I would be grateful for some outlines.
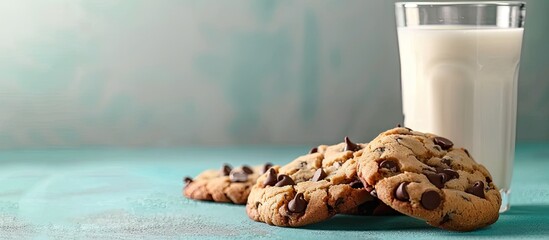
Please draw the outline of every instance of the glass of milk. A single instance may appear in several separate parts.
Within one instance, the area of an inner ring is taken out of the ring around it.
[[[517,84],[525,15],[525,2],[488,2],[476,1],[474,2],[396,2],[396,16],[401,68],[401,79],[404,122],[405,126],[416,130],[433,133],[451,139],[455,145],[465,147],[476,161],[488,168],[497,187],[501,188],[502,202],[501,213],[509,209],[510,187],[515,144]]]

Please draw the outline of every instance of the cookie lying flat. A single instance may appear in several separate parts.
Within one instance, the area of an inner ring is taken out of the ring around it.
[[[501,196],[493,182],[490,174],[485,167],[475,162],[466,150],[461,148],[455,148],[450,140],[430,134],[426,134],[406,128],[396,128],[382,133],[369,144],[358,161],[358,175],[368,189],[382,201],[397,211],[416,218],[426,220],[428,224],[444,229],[460,231],[468,231],[487,226],[493,223],[498,219],[501,202]]]
[[[366,144],[354,144],[347,137],[345,142],[333,146],[322,145],[312,149],[309,154],[299,157],[283,167],[275,166],[259,177],[250,194],[246,208],[248,215],[251,219],[273,225],[296,227],[319,222],[328,219],[338,213],[361,214],[367,210],[358,210],[359,205],[373,208],[377,206],[369,206],[363,203],[374,200],[364,188],[361,181],[357,180],[356,167],[356,158],[361,155]]]
[[[219,170],[207,170],[198,175],[195,179],[185,178],[186,185],[183,189],[183,195],[190,199],[211,201],[220,202],[231,202],[237,204],[245,204],[247,200],[251,188],[255,183],[259,175],[272,166],[269,162],[265,165],[253,167],[245,166],[233,169],[229,166],[225,165]]]

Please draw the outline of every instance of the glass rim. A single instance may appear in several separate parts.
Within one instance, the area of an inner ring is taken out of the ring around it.
[[[465,5],[476,6],[523,6],[527,3],[523,1],[458,1],[454,2],[396,2],[394,6],[408,8],[412,8],[420,6],[461,6]]]

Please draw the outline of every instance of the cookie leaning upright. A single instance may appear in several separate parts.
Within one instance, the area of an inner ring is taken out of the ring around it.
[[[260,176],[251,191],[246,208],[249,217],[254,220],[277,226],[290,226],[295,227],[319,222],[328,219],[338,213],[357,213],[358,206],[369,201],[373,201],[373,197],[369,195],[357,178],[356,169],[356,158],[361,155],[366,145],[352,143],[347,137],[344,143],[330,146],[322,145],[312,149],[309,154],[299,157],[283,167],[273,166],[264,174]]]
[[[247,166],[243,166],[239,168],[232,169],[229,165],[223,165],[221,170],[206,170],[193,179],[186,177],[184,180],[186,185],[183,189],[183,195],[188,198],[198,200],[202,200],[220,202],[231,202],[237,204],[245,204],[246,202],[251,188],[260,174],[264,173],[266,169],[270,168],[272,164],[268,163],[264,165],[252,167]]]
[[[468,231],[487,226],[493,223],[498,219],[501,202],[501,196],[493,182],[490,174],[485,167],[475,162],[464,148],[455,148],[450,140],[435,135],[422,133],[406,128],[395,128],[382,133],[372,141],[368,145],[358,162],[358,175],[368,189],[378,196],[380,200],[401,213],[420,219],[426,220],[428,224],[445,229],[459,231]]]

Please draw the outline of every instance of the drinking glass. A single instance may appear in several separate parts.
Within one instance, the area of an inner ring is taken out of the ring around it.
[[[525,2],[490,2],[476,1],[474,2],[396,2],[396,17],[401,70],[401,80],[404,122],[405,126],[416,130],[433,133],[451,139],[456,146],[466,148],[475,160],[487,167],[493,178],[485,181],[493,181],[500,190],[502,197],[501,213],[510,208],[511,179],[515,145],[517,85],[525,16]]]

